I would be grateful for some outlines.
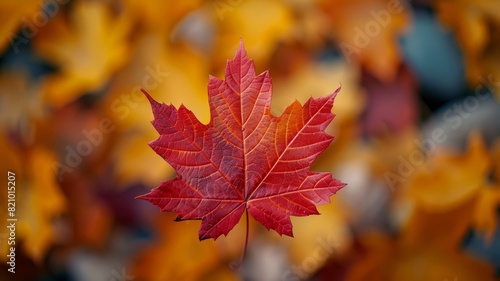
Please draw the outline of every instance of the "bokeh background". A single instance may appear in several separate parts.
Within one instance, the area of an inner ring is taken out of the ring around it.
[[[1,161],[0,224],[0,279],[58,281],[273,280],[418,280],[431,281],[500,280],[500,104],[500,1],[476,0],[350,0],[194,0],[174,1],[152,0],[30,0],[20,1],[0,0],[0,141]],[[258,73],[270,68],[274,89],[271,113],[279,115],[290,102],[326,95],[343,84],[332,111],[337,115],[327,131],[337,138],[315,162],[312,170],[329,172],[349,185],[332,197],[332,204],[319,207],[321,215],[293,219],[295,238],[282,237],[251,220],[249,249],[242,268],[232,271],[228,265],[238,260],[243,248],[245,232],[244,220],[226,237],[198,242],[199,221],[173,222],[174,214],[161,212],[146,201],[133,199],[176,175],[170,166],[146,144],[158,136],[150,122],[153,118],[149,104],[138,89],[145,88],[156,100],[189,107],[204,124],[210,120],[206,89],[209,74],[223,78],[226,60],[233,57],[242,37],[250,58],[254,59]],[[16,173],[16,274],[7,272],[7,170]]]

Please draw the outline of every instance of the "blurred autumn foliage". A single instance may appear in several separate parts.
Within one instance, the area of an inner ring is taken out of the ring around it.
[[[0,280],[148,280],[458,280],[500,280],[500,14],[500,2],[483,0],[350,0],[206,0],[165,1],[111,0],[0,0],[0,142],[2,183],[0,201]],[[281,237],[250,220],[250,242],[246,259],[240,270],[231,270],[228,265],[237,260],[244,244],[245,228],[241,223],[226,237],[198,242],[199,221],[175,223],[173,214],[161,213],[153,206],[134,197],[147,192],[163,180],[175,177],[173,169],[146,144],[159,136],[149,122],[153,118],[148,101],[138,90],[144,87],[156,100],[191,109],[204,124],[210,120],[206,89],[209,74],[222,78],[227,59],[232,58],[242,36],[258,73],[270,68],[274,89],[271,112],[279,116],[290,102],[327,95],[343,84],[332,111],[337,115],[327,131],[336,140],[315,162],[312,170],[329,172],[348,185],[333,198],[331,204],[318,207],[322,215],[292,218],[295,238]],[[8,273],[7,171],[16,173],[16,274]]]

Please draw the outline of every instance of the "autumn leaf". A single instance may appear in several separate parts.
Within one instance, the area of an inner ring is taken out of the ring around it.
[[[84,93],[95,91],[104,85],[111,76],[126,63],[129,58],[129,45],[127,39],[131,30],[130,14],[122,13],[118,16],[114,16],[111,7],[102,2],[84,1],[79,1],[73,4],[68,16],[63,13],[58,14],[48,25],[41,29],[39,35],[35,37],[34,46],[39,55],[58,66],[60,71],[47,77],[43,87],[43,96],[48,103],[57,106],[61,106],[77,98]]]
[[[493,176],[496,182],[499,183],[500,183],[500,138],[496,140],[493,146],[491,153],[491,160],[494,164],[493,171]]]
[[[37,85],[29,80],[29,77],[25,71],[8,72],[2,71],[0,74],[0,128],[5,132],[12,130],[18,130],[23,140],[28,141],[32,136],[35,127],[33,121],[37,119],[41,119],[44,115],[43,104],[40,98],[39,91]]]
[[[21,6],[17,2],[1,0],[0,5],[0,52],[2,52],[8,47],[10,43],[16,53],[19,49],[20,46],[27,44],[33,35],[33,31],[34,21],[38,19],[35,16],[42,6],[41,1],[35,0],[24,1]],[[15,33],[21,28],[21,33],[17,35]]]
[[[485,234],[485,238],[487,243],[491,243],[497,228],[498,221],[497,216],[497,210],[500,205],[500,186],[493,186],[487,186],[481,189],[478,195],[477,203],[474,212],[473,224],[476,231]]]
[[[252,1],[220,1],[214,1],[213,10],[216,21],[218,33],[216,37],[215,48],[216,52],[211,56],[214,58],[213,64],[217,66],[229,56],[233,46],[236,47],[236,43],[235,38],[242,36],[245,38],[247,48],[253,55],[256,62],[260,65],[264,65],[268,64],[271,57],[277,46],[280,42],[285,41],[289,38],[292,32],[294,14],[289,4],[281,0],[254,0]]]
[[[187,14],[198,7],[202,4],[202,0],[172,1],[153,0],[147,2],[139,0],[124,0],[123,4],[133,15],[140,22],[140,26],[149,30],[160,30],[168,34],[172,32],[172,28]]]
[[[393,80],[397,77],[399,66],[402,60],[400,52],[398,49],[398,35],[406,30],[409,15],[407,9],[400,1],[378,0],[358,0],[354,1],[318,1],[328,15],[330,20],[329,26],[330,33],[338,40],[340,49],[348,62],[352,61],[364,67],[371,74],[378,78],[379,80],[387,82]],[[375,32],[372,31],[375,26]]]
[[[405,67],[401,67],[393,79],[382,81],[367,71],[363,71],[361,82],[367,93],[367,105],[363,117],[363,129],[364,133],[369,135],[382,134],[388,131],[401,132],[405,129],[410,128],[416,121],[418,117],[418,112],[417,93],[415,85],[416,83],[412,75],[410,70]]]
[[[18,209],[19,220],[18,237],[25,240],[23,246],[27,255],[37,262],[41,262],[46,252],[52,244],[57,241],[57,233],[53,224],[53,219],[58,216],[64,213],[66,206],[66,199],[62,193],[54,175],[52,165],[55,160],[55,156],[48,149],[36,147],[31,150],[27,159],[26,178],[22,179],[29,184],[18,189],[22,189],[18,197],[23,200]]]
[[[3,135],[0,139],[0,151],[5,161],[0,165],[1,172],[7,175],[7,171],[15,172],[16,184],[16,210],[15,214],[18,221],[16,231],[16,241],[22,241],[22,250],[29,258],[38,263],[42,262],[46,253],[57,240],[57,232],[53,224],[54,219],[63,214],[66,209],[66,199],[62,193],[53,172],[52,165],[56,158],[52,152],[44,147],[38,146],[21,149],[11,144]],[[0,246],[1,260],[6,258],[8,248]],[[7,188],[0,195],[2,201],[7,203]],[[7,208],[0,213],[0,218],[7,219]],[[0,239],[4,239],[4,233],[0,233]]]
[[[489,265],[463,252],[460,248],[460,242],[467,232],[469,223],[472,217],[471,207],[473,209],[476,200],[472,199],[458,207],[441,213],[429,212],[421,208],[416,210],[400,235],[395,238],[386,236],[369,234],[362,238],[362,244],[366,245],[366,252],[350,270],[346,280],[350,281],[367,280],[385,281],[390,280],[444,280],[448,276],[460,276],[460,280],[498,280],[494,277],[494,269]]]
[[[291,104],[279,118],[270,114],[272,86],[268,70],[256,77],[253,61],[248,59],[242,41],[234,59],[227,62],[225,81],[210,75],[208,88],[211,122],[206,125],[197,120],[193,113],[182,105],[177,109],[173,106],[158,103],[144,91],[151,103],[155,119],[151,122],[160,134],[159,138],[151,142],[150,146],[177,171],[176,179],[163,182],[149,193],[138,197],[159,206],[161,210],[177,212],[176,220],[202,219],[199,235],[200,240],[211,238],[217,239],[222,234],[227,235],[245,213],[248,221],[248,213],[268,229],[273,229],[279,234],[293,236],[290,216],[306,216],[318,213],[315,205],[330,203],[329,197],[346,185],[331,177],[330,173],[311,172],[309,166],[334,138],[323,131],[335,116],[330,112],[339,89],[327,96],[315,99],[311,98],[303,106],[297,101]]]
[[[435,155],[427,160],[426,163],[418,168],[413,176],[409,178],[408,188],[418,205],[435,211],[444,210],[455,207],[477,195],[486,183],[488,173],[491,168],[491,164],[488,157],[488,153],[481,135],[477,131],[470,134],[467,152],[462,155],[444,150],[438,150]]]
[[[477,1],[461,0],[455,1],[442,0],[434,2],[436,9],[438,15],[445,25],[453,30],[462,48],[464,55],[464,60],[467,67],[467,75],[470,82],[476,85],[479,84],[478,78],[483,74],[488,73],[485,68],[482,62],[487,62],[489,59],[483,57],[487,51],[488,47],[494,50],[493,46],[489,46],[495,38],[491,38],[492,33],[490,28],[498,27],[500,20],[500,14],[497,12],[500,7],[500,3],[493,1]]]
[[[157,281],[166,280],[205,280],[202,277],[218,265],[221,257],[215,245],[202,243],[202,245],[192,243],[193,237],[186,234],[196,230],[198,223],[188,222],[174,228],[171,221],[172,217],[169,215],[162,217],[158,217],[155,223],[156,232],[158,233],[158,240],[144,248],[144,250],[133,260],[132,275],[141,280]]]
[[[340,154],[347,150],[348,146],[352,145],[354,140],[359,136],[360,130],[358,119],[359,119],[365,104],[365,100],[361,90],[357,84],[358,78],[355,68],[342,60],[334,60],[332,61],[307,63],[299,67],[286,77],[274,78],[273,86],[276,91],[273,97],[273,109],[277,112],[281,112],[295,99],[304,102],[311,97],[319,97],[330,89],[332,84],[332,76],[342,82],[343,88],[342,95],[336,98],[337,103],[335,109],[337,113],[335,124],[330,124],[325,131],[337,137],[335,146],[331,146],[322,153],[315,162],[313,168],[324,169],[331,169],[337,161],[338,164]]]
[[[300,223],[301,227],[296,229],[296,242],[291,239],[285,239],[284,243],[287,244],[289,251],[289,257],[295,266],[300,266],[308,257],[317,256],[320,246],[323,256],[317,260],[319,266],[325,262],[329,256],[343,254],[351,245],[352,241],[349,225],[347,222],[347,215],[344,210],[341,197],[336,197],[332,200],[333,206],[321,206],[318,208],[321,212],[321,216],[317,216],[309,219],[305,222],[300,218],[292,218],[293,223]]]

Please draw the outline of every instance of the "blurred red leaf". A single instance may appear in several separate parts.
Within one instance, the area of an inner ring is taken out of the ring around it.
[[[225,81],[212,76],[209,80],[208,93],[212,119],[207,126],[198,121],[192,112],[182,105],[178,110],[172,105],[159,104],[144,91],[151,103],[155,119],[151,122],[161,136],[149,144],[152,148],[174,167],[178,175],[175,179],[163,182],[149,193],[138,197],[159,206],[162,211],[177,211],[177,220],[202,219],[199,235],[201,240],[209,238],[217,239],[221,234],[227,235],[238,222],[244,212],[251,215],[268,229],[274,229],[280,234],[293,236],[290,216],[306,216],[318,213],[315,205],[330,203],[329,197],[346,185],[331,177],[330,173],[311,172],[309,166],[334,138],[323,131],[335,116],[331,112],[335,96],[340,88],[330,95],[316,99],[310,98],[303,107],[297,100],[291,104],[279,118],[270,113],[272,89],[271,79],[268,71],[256,76],[253,60],[248,59],[242,41],[234,59],[227,62]]]
[[[367,92],[367,105],[364,117],[364,130],[366,134],[371,135],[381,134],[388,131],[395,132],[400,132],[407,128],[411,127],[416,121],[418,117],[418,105],[416,84],[410,70],[404,66],[402,66],[394,79],[387,81],[383,81],[366,71],[363,71],[362,81],[361,82]]]

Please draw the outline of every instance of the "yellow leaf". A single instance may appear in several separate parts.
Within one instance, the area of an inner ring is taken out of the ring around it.
[[[500,205],[500,186],[488,186],[481,189],[476,207],[474,210],[474,228],[485,233],[487,242],[491,242],[494,236],[497,227],[498,217],[497,210]]]
[[[427,246],[447,250],[457,250],[469,227],[473,218],[473,210],[476,205],[476,197],[474,196],[466,201],[445,211],[437,212],[433,210],[427,210],[421,206],[417,205],[405,229],[401,242],[405,247],[413,247],[424,244]]]
[[[294,238],[281,238],[283,243],[287,244],[294,265],[311,274],[321,267],[330,257],[342,255],[351,245],[351,235],[346,216],[343,212],[339,200],[331,198],[333,204],[326,206],[318,206],[319,216],[312,216],[305,220],[299,217],[292,217],[292,222],[294,225]],[[313,269],[309,268],[312,260],[317,267]]]
[[[188,13],[199,7],[203,1],[201,0],[168,1],[162,0],[152,0],[148,1],[136,0],[124,0],[123,2],[137,20],[144,24],[146,29],[151,30],[157,30],[163,32],[170,32],[173,27]]]
[[[470,135],[467,151],[462,155],[456,153],[437,151],[435,155],[431,155],[424,165],[418,167],[415,173],[409,180],[408,186],[418,205],[433,210],[443,210],[456,207],[464,202],[477,195],[480,188],[486,183],[487,175],[491,166],[488,153],[483,142],[481,135],[475,133]]]
[[[383,281],[400,280],[438,280],[453,279],[455,275],[461,280],[494,280],[494,268],[462,252],[461,243],[472,226],[481,230],[492,231],[496,222],[496,211],[498,204],[498,193],[497,189],[485,188],[488,172],[491,166],[485,146],[479,133],[472,133],[469,139],[467,151],[462,154],[455,151],[435,151],[428,155],[428,159],[416,168],[414,175],[406,183],[415,203],[408,220],[398,235],[392,237],[367,235],[363,235],[362,241],[366,248],[365,252],[349,273],[348,281],[367,280]],[[398,189],[402,193],[407,192],[404,185]]]
[[[410,220],[399,237],[393,238],[368,234],[362,240],[366,251],[350,271],[347,280],[352,281],[365,280],[386,281],[409,280],[444,280],[459,276],[459,280],[494,280],[494,268],[460,252],[460,243],[467,232],[472,218],[472,211],[477,201],[473,198],[458,207],[438,213],[419,208],[415,210]]]
[[[400,174],[402,159],[408,160],[413,153],[421,153],[414,141],[420,137],[417,128],[413,127],[410,127],[396,134],[385,132],[380,135],[372,139],[371,151],[368,151],[370,164],[372,167],[375,176],[385,181],[389,178],[386,178],[389,172],[393,173],[406,179],[406,174]],[[395,181],[394,186],[390,186],[391,190],[399,186],[400,181]]]
[[[55,173],[52,166],[56,158],[53,154],[44,148],[38,147],[30,148],[23,152],[9,145],[5,139],[1,138],[0,143],[0,150],[7,161],[2,161],[2,171],[6,174],[10,171],[16,174],[15,179],[16,192],[15,193],[16,203],[15,218],[17,218],[16,227],[16,244],[17,250],[23,250],[34,262],[42,262],[46,252],[55,241],[55,232],[53,224],[53,219],[62,214],[66,208],[66,201],[60,189],[55,177]],[[7,202],[6,197],[2,196],[2,201]],[[6,214],[2,211],[2,217],[6,218]],[[19,248],[20,241],[23,248]],[[4,259],[5,255],[2,254],[1,258]],[[6,251],[2,246],[1,251]],[[5,196],[6,192],[0,193]]]
[[[71,11],[68,15],[70,22],[66,22],[67,17],[61,12],[44,28],[40,30],[40,34],[35,39],[35,47],[39,54],[59,67],[61,71],[48,77],[44,86],[44,98],[50,103],[56,106],[60,106],[75,99],[87,91],[93,91],[103,86],[109,77],[127,62],[129,55],[129,46],[127,38],[131,29],[131,23],[129,14],[122,13],[118,16],[114,16],[111,9],[104,2],[94,1],[77,1],[71,7]]]
[[[232,51],[238,47],[239,38],[243,37],[245,41],[245,48],[255,61],[255,65],[264,69],[268,64],[269,60],[275,49],[278,42],[288,37],[292,31],[293,17],[292,11],[289,6],[284,1],[278,0],[228,1],[224,0],[213,1],[215,18],[218,28],[217,41],[215,47],[216,51],[213,60],[218,69],[222,69],[227,59],[233,56]]]
[[[43,148],[34,148],[28,157],[26,165],[27,169],[26,177],[19,180],[19,184],[27,186],[19,193],[18,197],[24,202],[19,202],[19,228],[18,237],[24,240],[23,247],[29,257],[38,262],[42,260],[46,252],[55,240],[55,234],[52,221],[56,216],[61,215],[66,208],[66,201],[62,193],[56,180],[55,174],[52,166],[56,159],[52,153]]]
[[[383,81],[389,81],[395,78],[399,68],[401,57],[398,48],[398,34],[405,30],[408,16],[405,6],[401,1],[383,0],[357,0],[355,1],[321,1],[320,4],[326,11],[330,17],[330,25],[333,36],[337,38],[341,50],[348,62],[356,62],[366,67],[369,72]]]
[[[42,15],[47,15],[40,10],[44,1],[36,0],[28,0],[21,3],[15,1],[5,0],[0,0],[0,54],[11,44],[13,47],[14,51],[18,50],[20,45],[27,44],[30,38],[36,35],[36,27],[35,23],[37,11]],[[20,34],[21,35],[16,34],[21,27],[27,28],[25,32]]]
[[[39,89],[36,85],[31,84],[25,72],[21,71],[13,71],[9,73],[5,72],[0,72],[0,127],[4,132],[12,130],[20,133],[26,143],[31,143],[33,140],[34,126],[32,121],[44,116],[43,104],[40,98]]]
[[[157,241],[140,253],[133,263],[132,275],[140,280],[149,281],[180,280],[190,281],[203,280],[204,274],[213,270],[218,266],[220,259],[218,252],[212,241],[199,241],[197,235],[199,223],[192,221],[180,223],[175,223],[173,220],[175,216],[170,213],[159,216],[157,223]]]
[[[464,0],[440,0],[435,2],[436,8],[438,15],[445,24],[454,30],[464,52],[468,79],[472,84],[477,85],[482,81],[478,81],[483,74],[491,73],[487,66],[491,60],[484,57],[487,48],[496,49],[489,46],[492,35],[491,26],[500,26],[500,3],[496,1],[488,1],[482,0],[478,1]]]

